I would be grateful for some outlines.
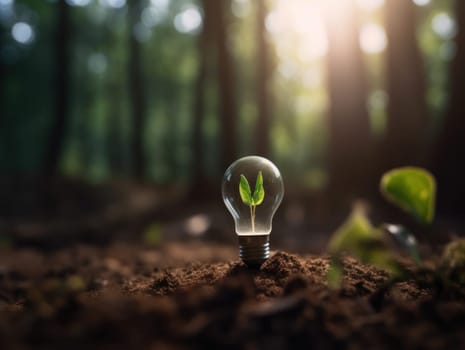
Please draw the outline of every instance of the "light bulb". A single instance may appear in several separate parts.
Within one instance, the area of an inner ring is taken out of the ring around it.
[[[265,158],[257,156],[247,156],[232,163],[225,172],[222,184],[222,194],[224,203],[234,219],[236,232],[239,242],[239,256],[249,266],[260,266],[269,256],[269,238],[272,228],[272,219],[283,198],[284,187],[280,171],[272,162]]]

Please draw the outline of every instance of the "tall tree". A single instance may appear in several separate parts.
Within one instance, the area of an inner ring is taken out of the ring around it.
[[[109,165],[112,173],[120,175],[127,175],[126,171],[128,170],[126,166],[124,148],[124,115],[123,102],[124,94],[118,81],[115,77],[109,75],[105,85],[106,89],[106,97],[110,104],[108,109],[107,122],[108,124],[107,129],[106,146]]]
[[[106,120],[106,152],[109,168],[112,174],[123,175],[127,176],[129,170],[126,157],[125,129],[125,123],[128,119],[124,112],[124,99],[126,90],[122,81],[120,73],[123,67],[120,66],[120,61],[113,59],[111,65],[106,73],[103,77],[104,97],[108,105]],[[121,36],[115,28],[107,26],[104,30],[104,38],[106,52],[116,52],[121,46],[126,47],[126,42],[121,40]]]
[[[267,41],[266,34],[265,21],[267,13],[266,0],[258,0],[257,5],[257,62],[257,96],[258,118],[256,126],[255,138],[256,142],[256,151],[258,155],[269,156],[270,150],[270,141],[271,113],[269,93],[270,63],[269,47]]]
[[[57,20],[55,30],[55,54],[54,52],[55,66],[54,79],[55,109],[48,143],[46,147],[45,154],[44,170],[45,174],[51,176],[56,175],[59,169],[59,164],[63,150],[66,129],[69,116],[69,94],[70,56],[69,52],[70,48],[70,33],[71,35],[69,7],[65,0],[59,0],[56,5],[57,13]]]
[[[367,91],[366,74],[363,59],[359,45],[359,33],[354,0],[343,0],[337,3],[337,8],[329,8],[327,12],[327,30],[329,42],[328,61],[328,85],[330,101],[329,122],[329,153],[330,191],[339,196],[343,194],[348,196],[369,193],[372,175],[371,160],[373,145],[369,121],[369,117],[366,107]]]
[[[212,46],[212,37],[213,31],[211,25],[211,20],[214,15],[211,8],[212,0],[203,0],[204,19],[203,24],[202,31],[198,39],[198,69],[195,83],[194,96],[192,138],[192,166],[193,172],[192,177],[193,191],[203,187],[201,185],[205,183],[206,177],[204,173],[203,140],[203,126],[206,109],[205,96],[209,67],[212,62],[210,53]]]
[[[435,170],[438,180],[438,202],[440,211],[456,214],[465,215],[465,206],[464,202],[465,194],[465,187],[463,184],[465,177],[465,125],[464,121],[465,99],[465,12],[465,2],[461,0],[455,0],[455,7],[456,19],[458,26],[458,32],[455,38],[456,50],[456,54],[450,66],[450,91],[449,104],[445,116],[442,132],[438,142],[435,157]]]
[[[428,116],[425,91],[426,91],[424,69],[423,64],[417,43],[416,34],[415,5],[410,1],[398,0],[388,0],[386,4],[385,18],[388,41],[386,65],[387,88],[389,99],[386,136],[382,146],[382,157],[378,157],[383,163],[380,170],[384,171],[395,166],[421,164],[424,156],[424,152],[428,122]]]
[[[210,5],[212,13],[211,18],[217,57],[217,72],[219,97],[220,130],[219,135],[221,142],[221,161],[222,169],[226,169],[229,164],[234,161],[237,155],[237,145],[236,141],[237,121],[236,91],[235,76],[232,56],[230,50],[228,30],[229,25],[230,1],[216,1],[212,0]]]
[[[140,43],[135,36],[134,29],[137,23],[139,22],[142,2],[139,0],[128,1],[128,30],[129,44],[128,75],[128,83],[130,95],[130,102],[132,113],[132,130],[131,153],[133,164],[133,173],[136,178],[140,180],[145,176],[146,169],[146,165],[144,153],[144,139],[143,134],[147,111],[147,104],[146,99],[141,47]]]

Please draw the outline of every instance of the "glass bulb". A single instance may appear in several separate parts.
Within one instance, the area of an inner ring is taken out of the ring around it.
[[[269,237],[272,227],[272,219],[283,198],[284,187],[281,175],[278,169],[272,162],[265,158],[257,156],[247,156],[236,161],[229,166],[224,175],[222,185],[222,194],[224,203],[234,219],[236,232],[239,239],[239,250],[241,259],[248,265],[261,265],[269,256]]]

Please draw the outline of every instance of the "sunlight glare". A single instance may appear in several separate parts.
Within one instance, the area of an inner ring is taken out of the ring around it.
[[[371,12],[372,11],[374,11],[380,8],[384,5],[384,0],[357,0],[358,5],[360,9]]]
[[[278,69],[279,74],[285,78],[292,79],[296,74],[297,69],[296,69],[295,65],[290,62],[283,62],[279,64]]]
[[[265,21],[265,27],[273,36],[280,56],[293,56],[303,62],[308,62],[322,57],[327,53],[328,43],[323,19],[320,8],[313,3],[303,0],[294,0],[291,7],[287,1],[278,0],[275,9],[268,14]]]
[[[315,70],[309,70],[304,73],[303,78],[303,83],[305,87],[310,88],[315,88],[321,85],[323,81],[323,78],[320,70],[313,69]]]
[[[361,29],[360,34],[360,46],[362,50],[366,53],[371,54],[376,54],[381,52],[385,49],[387,45],[387,41],[386,34],[384,28],[377,24],[373,23],[365,24]]]

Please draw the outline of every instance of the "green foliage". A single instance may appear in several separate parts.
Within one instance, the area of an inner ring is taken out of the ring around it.
[[[342,251],[356,255],[360,255],[363,253],[359,250],[363,247],[364,242],[368,242],[374,238],[379,238],[378,234],[368,219],[360,209],[356,208],[351,214],[350,216],[334,234],[329,243],[328,249],[329,253],[337,254],[343,252]]]
[[[455,240],[446,245],[443,254],[441,258],[441,267],[444,271],[447,277],[452,280],[461,284],[465,284],[465,239],[458,239],[460,240]]]
[[[249,205],[253,205],[253,200],[250,187],[248,181],[244,175],[241,175],[240,177],[239,190],[241,198],[244,204]]]
[[[4,248],[5,249],[9,248],[11,247],[13,242],[12,241],[11,237],[10,237],[5,234],[1,232],[0,233],[0,249]]]
[[[263,184],[263,178],[262,173],[260,170],[257,176],[255,188],[254,193],[252,197],[254,204],[255,205],[259,205],[263,202],[265,194]]]
[[[65,284],[67,290],[72,291],[84,291],[86,288],[86,284],[82,277],[78,275],[71,275],[66,279]]]
[[[369,263],[384,269],[397,276],[401,275],[404,271],[396,261],[394,251],[387,240],[387,234],[395,240],[396,244],[407,250],[412,259],[420,265],[421,261],[415,237],[401,225],[385,224],[378,228],[374,227],[364,213],[356,208],[346,221],[334,234],[329,243],[328,251],[333,257],[328,272],[328,286],[336,288],[340,285],[342,278],[342,266],[340,258],[343,254],[349,254],[364,263]],[[394,169],[384,174],[380,183],[381,192],[385,198],[402,209],[412,214],[422,223],[431,223],[434,217],[434,207],[436,188],[435,180],[432,174],[422,168],[410,167],[403,167]],[[465,240],[462,245],[454,244],[447,249],[443,258],[445,265],[454,268],[458,264],[465,272]]]
[[[415,167],[404,167],[394,169],[384,174],[381,180],[380,185],[381,192],[385,198],[402,209],[414,215],[421,223],[431,223],[434,217],[435,203],[436,183],[433,175],[424,169]]]
[[[327,272],[327,284],[330,289],[338,289],[340,286],[342,282],[343,276],[343,268],[338,258],[333,258],[331,261],[330,265]]]
[[[255,206],[259,205],[263,202],[265,194],[263,183],[263,178],[262,173],[263,172],[259,171],[257,176],[255,188],[253,195],[247,178],[243,175],[240,176],[239,190],[241,198],[244,204],[251,206]]]
[[[244,204],[248,205],[250,208],[251,224],[251,228],[252,232],[255,232],[255,214],[256,206],[260,205],[264,201],[265,193],[263,185],[263,176],[261,171],[259,171],[256,179],[256,183],[253,195],[248,181],[246,177],[242,173],[240,177],[239,188],[239,192],[242,200]]]
[[[342,276],[341,264],[337,262],[343,254],[348,254],[356,258],[363,263],[371,264],[388,271],[394,275],[400,274],[401,270],[397,262],[393,253],[386,244],[381,230],[373,226],[362,210],[356,208],[349,217],[343,224],[333,235],[328,246],[328,252],[334,256],[328,271],[328,285],[336,289],[340,284]]]
[[[152,223],[145,231],[143,237],[144,242],[148,243],[146,244],[156,245],[160,243],[161,243],[163,237],[162,232],[162,227],[161,225],[157,223]]]

